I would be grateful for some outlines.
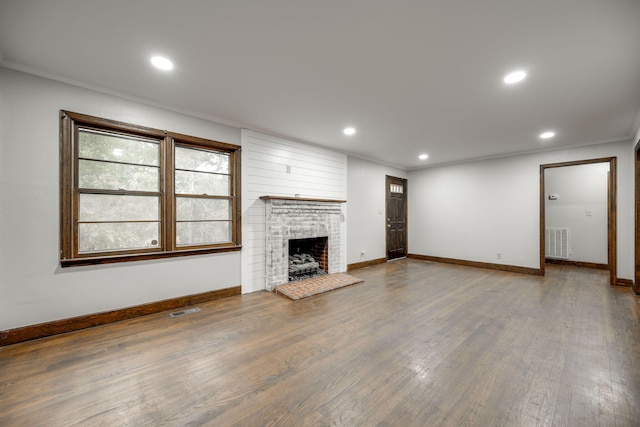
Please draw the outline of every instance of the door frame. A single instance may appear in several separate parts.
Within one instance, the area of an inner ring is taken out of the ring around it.
[[[610,273],[609,281],[612,286],[617,284],[617,157],[602,158],[540,165],[540,270],[541,277],[545,275],[545,207],[546,202],[545,197],[545,169],[600,163],[609,163],[607,207],[607,233],[608,259],[607,266]],[[636,260],[638,255],[636,250]]]
[[[635,264],[635,279],[632,283],[632,288],[635,294],[640,295],[640,140],[638,140],[634,148],[635,150],[634,154],[635,159],[634,163],[635,175],[635,180],[634,184],[635,188]]]
[[[391,180],[398,180],[403,182],[404,218],[404,248],[405,258],[408,254],[408,181],[406,178],[402,178],[389,175],[385,175],[385,219],[384,223],[385,231],[385,258],[389,261],[389,234],[388,230],[389,226],[389,200],[391,192],[390,189]]]

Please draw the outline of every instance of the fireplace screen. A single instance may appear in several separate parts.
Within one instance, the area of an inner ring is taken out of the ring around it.
[[[306,279],[327,274],[328,266],[328,237],[320,237],[318,238],[296,239],[289,240],[289,282]]]

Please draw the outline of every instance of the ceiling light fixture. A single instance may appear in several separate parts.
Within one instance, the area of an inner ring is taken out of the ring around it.
[[[555,132],[551,131],[547,131],[542,133],[539,135],[539,138],[544,139],[549,139],[554,137],[555,136]]]
[[[168,71],[172,70],[174,66],[172,62],[168,59],[165,57],[159,56],[155,56],[151,58],[151,63],[157,68],[161,70]]]
[[[356,129],[352,127],[348,127],[343,130],[343,132],[344,134],[350,136],[355,134],[356,133]]]
[[[510,73],[505,76],[503,80],[505,84],[510,84],[508,85],[514,84],[520,82],[525,79],[527,75],[525,71],[519,70]]]
[[[429,155],[428,157],[428,154],[420,154],[419,157],[420,160],[424,160],[428,159]]]

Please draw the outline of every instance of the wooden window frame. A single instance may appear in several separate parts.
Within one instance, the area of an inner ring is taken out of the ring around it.
[[[60,262],[62,267],[135,261],[224,252],[237,251],[241,250],[240,168],[241,146],[111,120],[62,110],[60,114]],[[80,127],[87,128],[136,137],[150,138],[158,141],[160,152],[160,247],[134,250],[107,251],[94,254],[79,254],[78,249],[78,200],[80,191],[78,185],[78,145],[77,136]],[[177,247],[175,234],[176,214],[176,195],[174,191],[174,151],[176,146],[222,152],[229,155],[230,195],[222,197],[231,200],[231,241],[224,243]]]

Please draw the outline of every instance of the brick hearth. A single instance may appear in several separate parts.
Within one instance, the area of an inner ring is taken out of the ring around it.
[[[301,299],[328,292],[333,290],[364,282],[362,280],[345,273],[337,273],[294,282],[277,286],[273,290],[273,292],[295,301]]]

